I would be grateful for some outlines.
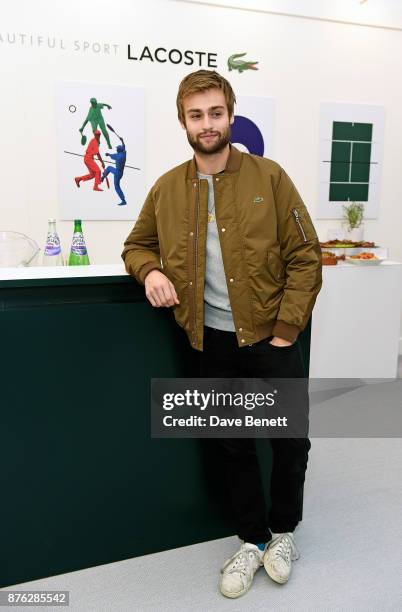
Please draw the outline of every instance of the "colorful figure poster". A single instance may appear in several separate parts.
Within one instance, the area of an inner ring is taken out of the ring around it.
[[[59,218],[63,220],[79,219],[88,220],[131,220],[137,217],[145,197],[144,138],[144,89],[101,84],[58,82],[56,86],[56,115],[58,138],[57,146],[58,156]]]

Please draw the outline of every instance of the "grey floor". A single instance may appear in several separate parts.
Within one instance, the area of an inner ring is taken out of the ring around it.
[[[97,567],[47,579],[16,585],[11,589],[66,590],[70,592],[70,610],[79,611],[202,611],[245,611],[264,610],[297,611],[402,611],[402,448],[400,438],[341,439],[313,438],[310,452],[304,499],[304,518],[295,531],[295,538],[302,557],[294,563],[290,581],[284,585],[273,583],[261,567],[256,575],[252,589],[239,600],[227,600],[218,591],[219,566],[239,547],[239,539],[232,537]],[[35,610],[30,607],[12,607],[13,610]],[[399,370],[402,379],[402,360]]]

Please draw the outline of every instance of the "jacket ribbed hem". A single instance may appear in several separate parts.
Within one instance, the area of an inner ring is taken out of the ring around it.
[[[277,320],[274,325],[272,335],[282,338],[291,342],[295,342],[300,332],[300,328],[294,325],[285,322],[281,320]]]
[[[140,269],[138,274],[138,278],[139,282],[143,285],[145,284],[145,278],[149,272],[155,269],[161,271],[162,271],[161,267],[156,264],[157,263],[151,262],[150,263],[144,264]]]
[[[273,320],[254,326],[254,338],[249,340],[245,343],[239,342],[239,349],[250,344],[254,344],[262,340],[272,336],[276,336],[292,342],[296,341],[297,337],[301,330],[297,326],[289,324],[279,320]],[[191,343],[192,339],[191,334],[189,330],[185,330]],[[204,346],[192,346],[197,350],[202,351]]]

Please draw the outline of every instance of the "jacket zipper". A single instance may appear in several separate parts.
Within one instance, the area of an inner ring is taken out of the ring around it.
[[[200,181],[201,180],[197,179],[197,213],[196,220],[195,245],[195,262],[194,285],[194,333],[197,337],[196,323],[197,319],[197,280],[198,258],[198,245],[199,223],[199,219],[200,197]]]
[[[306,241],[307,243],[307,238],[303,227],[301,223],[301,221],[299,217],[299,214],[296,208],[293,208],[292,211],[293,214],[302,234],[305,243]]]

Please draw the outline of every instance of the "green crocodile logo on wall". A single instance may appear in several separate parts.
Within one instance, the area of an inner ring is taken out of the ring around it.
[[[229,71],[237,70],[241,73],[246,70],[252,69],[253,70],[259,70],[256,66],[259,62],[255,61],[248,61],[237,59],[243,57],[247,54],[245,53],[241,53],[239,54],[235,54],[231,55],[228,59],[228,67]]]

